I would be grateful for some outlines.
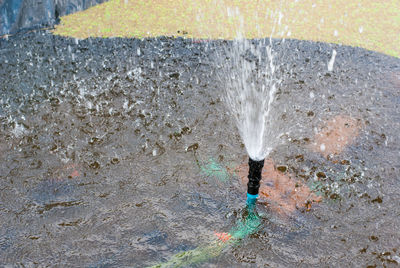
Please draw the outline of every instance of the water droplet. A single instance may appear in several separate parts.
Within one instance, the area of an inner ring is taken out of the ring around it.
[[[335,58],[337,53],[335,49],[334,49],[332,53],[332,56],[328,64],[328,71],[332,72],[331,71],[333,70],[333,66],[335,61]]]
[[[281,21],[283,17],[283,15],[280,11],[279,14],[278,25],[281,25]]]
[[[323,153],[324,152],[326,148],[325,145],[326,144],[322,144],[320,145],[320,149]]]

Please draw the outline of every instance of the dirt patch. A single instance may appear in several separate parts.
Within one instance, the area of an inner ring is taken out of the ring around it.
[[[313,203],[320,202],[322,198],[314,194],[307,185],[303,184],[300,180],[296,179],[293,175],[287,172],[282,172],[278,170],[273,160],[268,158],[265,162],[262,174],[261,184],[259,194],[262,199],[266,199],[267,206],[281,215],[290,215],[297,209],[303,211],[310,210]],[[235,171],[240,178],[244,186],[247,185],[248,166],[247,163],[242,163]]]
[[[313,151],[321,153],[325,157],[337,155],[341,153],[347,146],[353,142],[358,135],[361,127],[361,123],[356,119],[349,116],[343,115],[338,115],[324,123],[314,137],[314,141],[311,146]]]

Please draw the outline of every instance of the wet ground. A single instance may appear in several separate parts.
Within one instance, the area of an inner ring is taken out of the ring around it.
[[[233,122],[221,100],[222,85],[217,78],[218,70],[216,55],[220,55],[229,42],[161,38],[140,40],[90,38],[86,40],[67,39],[44,32],[32,32],[0,40],[1,127],[0,138],[0,259],[2,264],[96,267],[146,266],[168,261],[174,254],[208,244],[216,239],[215,232],[227,232],[242,216],[245,199],[245,191],[236,169],[246,161],[246,152]],[[261,199],[258,208],[263,223],[258,232],[225,249],[222,254],[197,265],[201,267],[346,267],[394,267],[400,263],[400,196],[399,192],[400,146],[400,59],[358,48],[294,40],[274,41],[274,46],[279,62],[278,71],[283,80],[278,91],[273,112],[277,134],[284,133],[269,157],[277,170],[306,187],[323,200],[309,207],[293,206],[281,213],[266,199]],[[333,118],[347,126],[357,126],[356,130],[334,132]],[[341,139],[339,146],[330,146],[326,137],[331,133]],[[331,73],[326,68],[334,48],[338,53]]]

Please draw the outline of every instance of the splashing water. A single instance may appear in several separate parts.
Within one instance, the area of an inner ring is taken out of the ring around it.
[[[240,38],[233,41],[231,46],[225,49],[225,53],[221,65],[220,79],[225,92],[224,97],[225,102],[229,108],[231,113],[235,119],[238,129],[247,151],[250,157],[255,160],[263,160],[271,151],[275,142],[272,126],[273,122],[270,113],[272,104],[278,85],[281,81],[276,78],[276,68],[274,62],[273,43],[273,39],[251,40]]]
[[[330,73],[333,69],[334,61],[335,63],[335,58],[337,53],[335,49],[333,49],[332,54],[332,56],[328,64],[328,70]]]
[[[270,115],[277,88],[281,81],[278,78],[277,71],[274,59],[276,55],[273,49],[273,37],[277,25],[281,25],[283,15],[280,11],[276,11],[269,13],[274,19],[272,31],[269,38],[263,39],[245,39],[245,29],[244,20],[238,9],[227,8],[227,11],[229,19],[237,18],[239,24],[235,25],[236,35],[236,39],[229,43],[217,57],[219,68],[217,74],[221,82],[221,87],[224,91],[223,98],[236,122],[236,124],[249,156],[254,160],[262,160],[271,152],[279,137],[274,130],[272,116]],[[262,20],[257,23],[264,23]]]

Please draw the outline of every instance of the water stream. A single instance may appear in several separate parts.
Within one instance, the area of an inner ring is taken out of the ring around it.
[[[251,158],[255,160],[262,160],[271,152],[279,137],[274,130],[273,118],[271,116],[272,103],[280,81],[276,74],[276,69],[274,61],[273,43],[271,39],[257,40],[236,39],[225,50],[220,63],[221,65],[219,76],[224,94],[224,99],[235,121],[248,153]]]
[[[243,18],[237,9],[227,8],[227,13],[229,18],[236,17],[239,24],[234,25],[236,33],[236,39],[224,46],[223,50],[216,60],[218,64],[219,68],[216,72],[220,80],[220,84],[223,94],[223,98],[235,122],[250,158],[254,160],[263,160],[272,150],[278,144],[280,136],[284,133],[279,133],[275,127],[274,123],[276,120],[271,113],[273,103],[277,89],[281,83],[282,75],[279,68],[281,58],[277,58],[274,49],[274,40],[271,38],[275,31],[276,26],[281,24],[282,15],[279,11],[273,14],[276,19],[271,33],[269,38],[254,40],[250,40],[243,37],[247,35],[244,31]]]

